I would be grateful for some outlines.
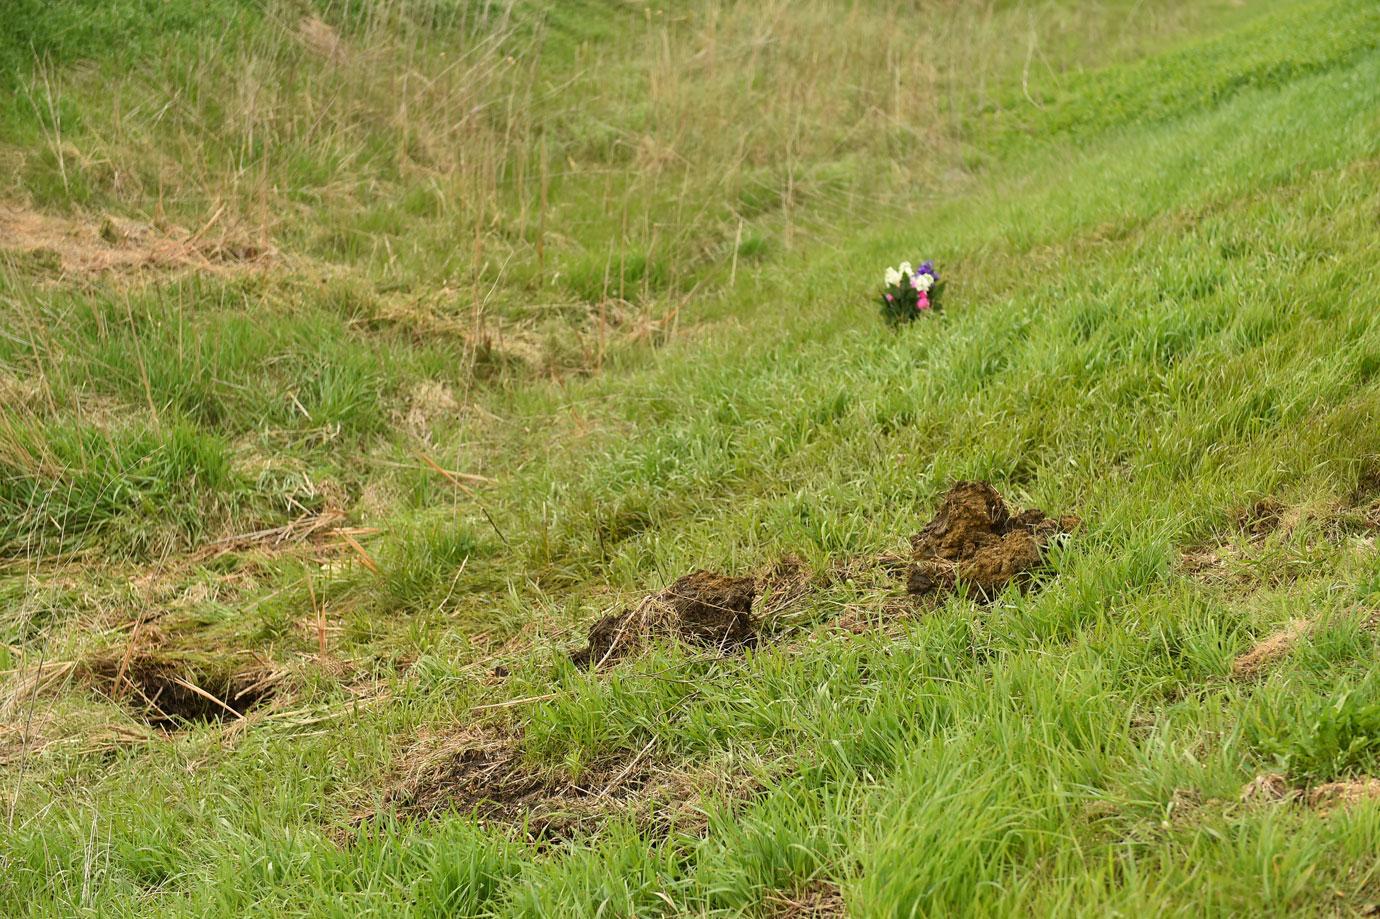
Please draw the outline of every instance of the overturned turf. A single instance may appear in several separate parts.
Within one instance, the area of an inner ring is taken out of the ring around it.
[[[757,594],[757,583],[753,577],[735,577],[699,570],[680,578],[664,591],[648,597],[632,610],[603,617],[590,629],[587,646],[572,653],[571,659],[578,667],[593,668],[617,661],[635,650],[652,637],[672,637],[705,647],[728,651],[756,644],[757,624],[752,614],[752,606]]]
[[[969,585],[984,597],[993,597],[1010,584],[1024,585],[1043,564],[1045,550],[1057,537],[1073,532],[1080,524],[1079,517],[1068,515],[1053,519],[1036,508],[1012,515],[1001,495],[987,482],[957,482],[945,496],[936,515],[912,540],[912,558],[907,579],[907,590],[916,596],[952,590],[959,584]]]

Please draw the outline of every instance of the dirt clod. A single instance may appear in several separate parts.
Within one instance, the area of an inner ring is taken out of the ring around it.
[[[1234,660],[1232,666],[1232,676],[1238,679],[1249,679],[1257,676],[1269,666],[1287,655],[1312,626],[1312,621],[1304,619],[1296,619],[1289,622],[1286,626],[1270,635]]]
[[[756,622],[751,612],[757,589],[755,578],[727,576],[701,570],[682,577],[661,593],[647,597],[633,610],[603,617],[589,630],[587,647],[571,654],[572,661],[580,667],[595,667],[620,660],[654,636],[672,637],[703,646],[725,651],[754,644],[756,637]]]
[[[706,646],[722,648],[738,647],[748,642],[756,632],[751,612],[756,593],[756,583],[754,578],[725,576],[701,570],[678,579],[665,594],[677,616],[676,626],[679,636]]]
[[[1081,522],[1074,516],[1051,518],[1035,508],[1012,516],[1000,494],[987,482],[957,482],[945,496],[936,515],[912,540],[912,562],[908,575],[908,591],[913,594],[924,594],[952,589],[959,582],[972,586],[983,596],[992,597],[1011,583],[1023,584],[1042,565],[1044,550],[1056,537],[1074,531]]]

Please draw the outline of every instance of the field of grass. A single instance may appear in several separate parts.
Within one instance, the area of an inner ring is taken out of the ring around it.
[[[0,916],[523,916],[1372,915],[1380,903],[1380,7],[1371,0],[1071,0],[1064,2],[613,0],[13,0],[0,30]],[[990,480],[1012,504],[1081,517],[1031,589],[913,601],[891,567],[955,480]],[[759,578],[757,645],[729,654],[666,638],[593,672],[569,660],[591,626],[699,569]],[[946,275],[945,313],[893,331],[873,302],[886,266],[930,257]]]

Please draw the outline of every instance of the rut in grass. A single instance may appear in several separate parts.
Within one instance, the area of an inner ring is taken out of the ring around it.
[[[744,771],[712,764],[667,761],[650,741],[639,748],[611,749],[578,771],[539,769],[524,755],[521,733],[500,728],[473,727],[420,737],[398,758],[384,786],[382,810],[404,819],[427,819],[464,813],[487,825],[500,827],[541,845],[558,844],[598,830],[611,818],[628,817],[652,837],[663,838],[673,831],[693,835],[702,833],[707,822],[702,803],[707,796],[736,801],[747,800],[760,789],[755,779]],[[356,816],[356,825],[370,822],[379,812],[370,810]]]

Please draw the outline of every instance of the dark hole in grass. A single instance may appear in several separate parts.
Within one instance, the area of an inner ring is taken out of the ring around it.
[[[121,702],[149,726],[169,730],[183,729],[193,725],[237,720],[272,698],[276,692],[278,676],[272,669],[259,665],[244,667],[241,660],[199,655],[170,655],[142,652],[126,657],[117,656],[89,662],[86,667],[92,685],[104,695]]]

